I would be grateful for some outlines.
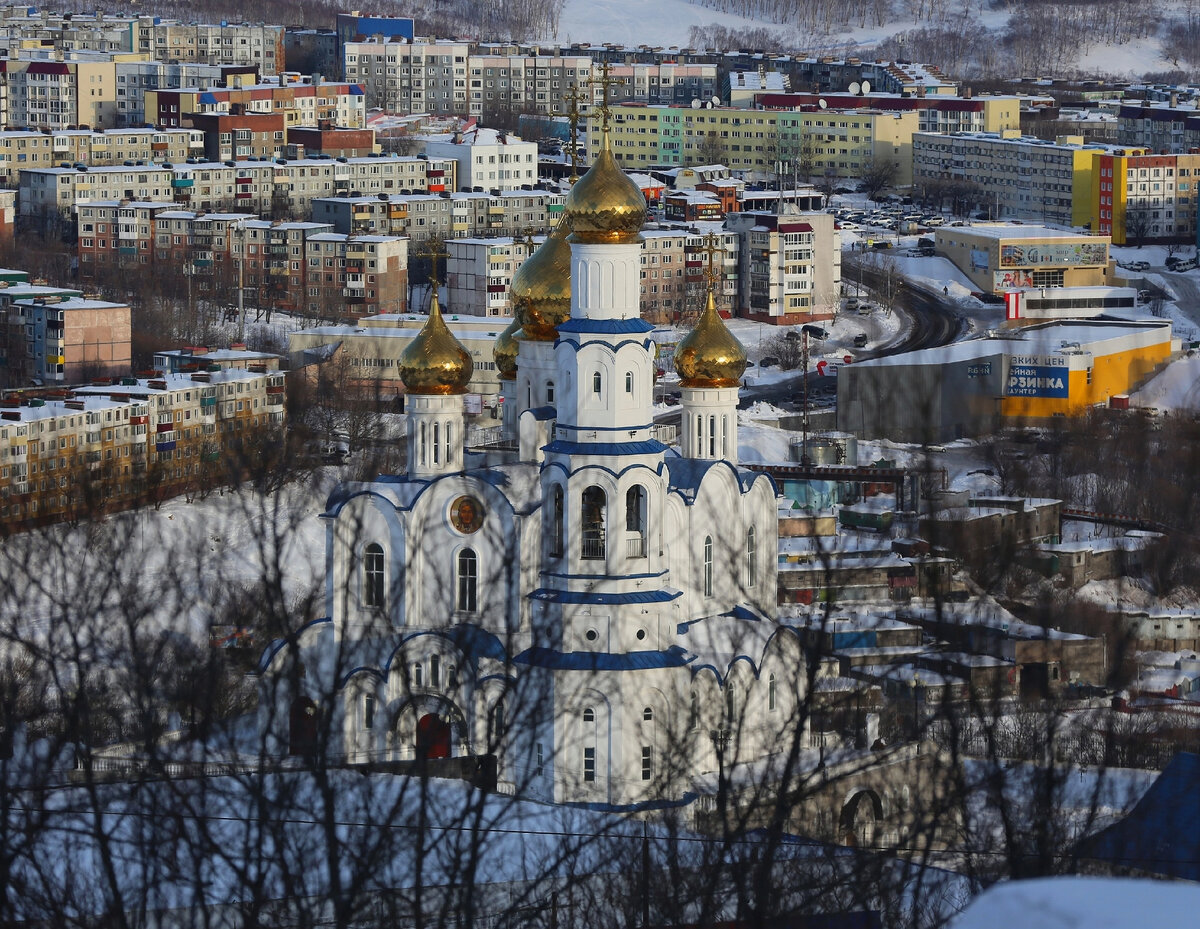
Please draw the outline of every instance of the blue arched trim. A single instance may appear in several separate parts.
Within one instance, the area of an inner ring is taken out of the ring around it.
[[[385,682],[388,676],[386,672],[378,668],[374,668],[369,666],[360,666],[352,669],[343,675],[340,679],[337,685],[338,690],[344,689],[354,675],[362,673],[375,676],[381,682]]]
[[[555,346],[566,345],[573,346],[576,353],[587,347],[601,346],[609,349],[616,355],[623,346],[631,345],[649,351],[653,343],[651,339],[637,340],[627,339],[614,344],[604,340],[592,340],[581,342],[575,339],[560,339],[555,342]]]
[[[561,471],[565,479],[592,470],[611,475],[618,479],[628,472],[634,470],[646,470],[656,475],[661,475],[661,466],[653,467],[641,462],[631,464],[619,470],[607,466],[595,464],[584,465],[569,471],[563,462],[548,462],[543,465],[543,470],[557,469]]]
[[[323,624],[332,624],[332,617],[322,617],[306,623],[289,636],[273,640],[267,645],[256,666],[255,673],[260,675],[265,673],[277,654],[285,648],[297,646],[300,638],[308,631]]]

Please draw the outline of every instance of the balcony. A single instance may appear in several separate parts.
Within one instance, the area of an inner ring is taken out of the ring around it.
[[[593,529],[584,529],[582,536],[581,558],[585,560],[603,560],[605,556],[605,533],[603,529]]]
[[[645,536],[639,536],[627,539],[627,557],[632,558],[643,558],[647,557],[647,550]]]

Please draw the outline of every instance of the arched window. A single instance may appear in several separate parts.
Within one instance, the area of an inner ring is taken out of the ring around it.
[[[690,699],[689,716],[690,728],[693,730],[699,729],[701,720],[700,705],[700,700],[698,692],[694,690],[690,692]]]
[[[552,494],[552,520],[550,544],[550,555],[558,557],[564,555],[564,491],[560,485],[555,485]]]
[[[593,374],[592,385],[592,393],[599,397],[602,393],[602,376],[600,372],[596,372]]]
[[[703,436],[703,424],[704,420],[702,415],[696,414],[695,441],[694,453],[698,456],[702,454],[704,441]]]
[[[477,557],[473,549],[467,548],[460,552],[457,562],[457,610],[474,613],[477,609],[477,590],[478,578]]]
[[[776,677],[772,672],[768,679],[768,707],[769,711],[775,711],[777,708],[777,682]]]
[[[725,705],[727,726],[731,726],[736,717],[737,707],[733,681],[726,681],[725,688]]]
[[[646,706],[643,711],[643,721],[654,721],[654,711],[652,707]]]
[[[416,688],[420,688],[424,686],[424,678],[422,663],[418,662],[413,664],[412,669],[412,687]]]
[[[703,595],[706,597],[713,597],[713,541],[711,536],[706,536],[703,545],[703,575],[702,579],[703,589]]]
[[[590,707],[585,707],[582,713],[582,718],[584,722],[595,722],[595,717],[594,708]]]
[[[645,489],[641,484],[631,486],[627,491],[626,500],[626,530],[632,532],[645,532],[645,504],[646,494]]]
[[[755,588],[757,573],[756,531],[754,525],[748,528],[746,536],[746,588]]]
[[[547,381],[545,385],[546,401],[549,405],[555,402],[555,386],[553,381]]]
[[[362,566],[362,601],[364,606],[380,608],[385,605],[385,573],[384,552],[382,546],[377,543],[371,543],[364,548]]]
[[[625,379],[625,392],[628,394],[633,394],[634,390],[634,376],[633,372],[626,372]]]
[[[581,558],[586,559],[605,559],[605,523],[606,495],[600,487],[590,486],[582,492],[582,545]]]
[[[441,680],[440,671],[440,656],[436,654],[431,654],[429,661],[429,670],[430,686],[436,688],[440,687]]]
[[[506,731],[505,708],[502,698],[492,708],[488,716],[488,728],[487,739],[489,748],[496,747],[504,737]]]

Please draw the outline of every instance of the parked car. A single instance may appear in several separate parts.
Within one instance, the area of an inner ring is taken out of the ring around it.
[[[864,333],[860,333],[854,337],[853,343],[856,348],[862,348],[866,346],[869,340],[867,335]]]
[[[1130,270],[1138,272],[1144,272],[1150,270],[1151,266],[1149,262],[1142,260],[1127,262],[1126,267]]]
[[[774,356],[766,356],[758,363],[762,367],[771,367],[779,364],[779,359]]]
[[[1171,256],[1177,260],[1168,259],[1167,270],[1175,272],[1186,272],[1197,268],[1197,260],[1194,258],[1181,259]]]

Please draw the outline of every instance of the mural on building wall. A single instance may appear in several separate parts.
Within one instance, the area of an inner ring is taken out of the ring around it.
[[[1031,270],[1019,270],[1001,271],[993,272],[994,290],[998,291],[1014,288],[1027,287],[1031,288],[1035,286],[1033,282],[1033,276]]]

